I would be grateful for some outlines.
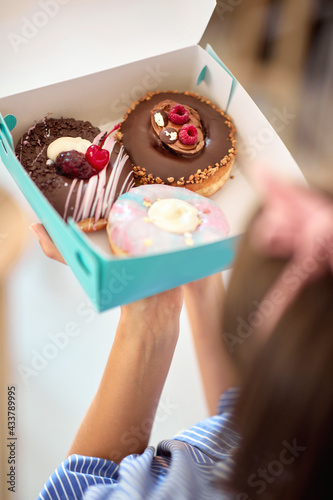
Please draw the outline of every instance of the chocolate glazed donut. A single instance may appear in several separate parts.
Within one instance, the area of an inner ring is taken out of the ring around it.
[[[55,140],[61,137],[80,137],[96,143],[102,135],[97,127],[92,126],[90,122],[77,120],[70,118],[44,118],[28,130],[17,143],[16,150],[17,157],[29,175],[51,204],[65,221],[71,216],[85,232],[93,231],[105,227],[109,212],[114,201],[121,194],[129,190],[134,184],[133,172],[128,156],[123,149],[112,137],[108,138],[105,144],[110,153],[110,159],[108,164],[102,171],[88,179],[71,178],[57,173],[56,166],[47,156],[47,148]]]
[[[181,187],[185,187],[202,195],[209,196],[216,192],[229,178],[236,153],[235,129],[229,116],[210,101],[196,94],[190,92],[180,93],[176,91],[162,92],[149,92],[132,106],[127,112],[116,136],[118,141],[123,144],[131,160],[136,181],[140,184],[151,184],[155,183]],[[168,101],[176,102],[188,109],[193,109],[188,123],[192,121],[196,125],[198,133],[198,144],[186,151],[187,146],[183,144],[178,145],[171,134],[170,127],[180,129],[169,119],[167,105]],[[151,117],[152,109],[161,111],[153,124]],[[170,141],[165,140],[165,133],[161,134],[163,129],[167,129],[167,137]]]

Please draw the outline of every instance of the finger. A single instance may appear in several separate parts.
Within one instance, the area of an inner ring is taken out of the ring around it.
[[[43,225],[39,223],[35,223],[30,226],[30,228],[37,237],[44,253],[47,257],[60,262],[66,264],[66,263],[59,251],[54,244],[52,240]]]

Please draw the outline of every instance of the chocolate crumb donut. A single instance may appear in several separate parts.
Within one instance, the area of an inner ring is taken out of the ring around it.
[[[16,156],[30,176],[51,204],[65,221],[71,216],[85,232],[95,231],[105,227],[109,212],[113,203],[118,196],[131,188],[134,184],[133,172],[128,156],[120,145],[112,137],[108,137],[103,145],[109,152],[109,160],[105,168],[98,172],[87,163],[91,170],[88,175],[78,177],[74,174],[70,176],[60,174],[55,161],[48,156],[49,146],[60,138],[81,138],[81,143],[90,142],[85,145],[92,143],[97,145],[107,135],[87,121],[76,120],[72,118],[46,118],[33,125],[21,138],[16,145]],[[78,153],[82,158],[84,153]]]

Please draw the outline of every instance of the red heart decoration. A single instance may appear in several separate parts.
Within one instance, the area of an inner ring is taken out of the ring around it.
[[[87,150],[85,156],[91,166],[93,166],[97,171],[101,171],[108,164],[110,156],[109,151],[105,149],[102,149],[100,146],[92,144]]]

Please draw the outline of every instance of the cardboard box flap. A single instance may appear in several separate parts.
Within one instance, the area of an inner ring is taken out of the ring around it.
[[[206,44],[206,45],[205,49],[208,53],[225,71],[229,76],[231,80],[231,86],[230,88],[228,101],[224,109],[227,113],[228,111],[229,105],[233,96],[237,82],[236,78],[234,76],[226,66],[221,60],[213,49],[210,44]],[[204,67],[200,74],[198,78],[197,84],[201,83],[205,78],[205,72],[206,74],[205,67]]]
[[[0,27],[2,32],[6,34],[1,56],[3,66],[12,77],[9,82],[5,81],[0,82],[0,96],[9,95],[82,76],[197,44],[202,36],[217,3],[213,0],[176,0],[160,1],[142,0],[138,1],[130,0],[117,1],[99,0],[94,3],[93,8],[90,0],[40,0],[37,4],[21,6],[21,18],[10,12],[8,5],[2,16]],[[35,58],[31,57],[32,52],[39,55]]]

